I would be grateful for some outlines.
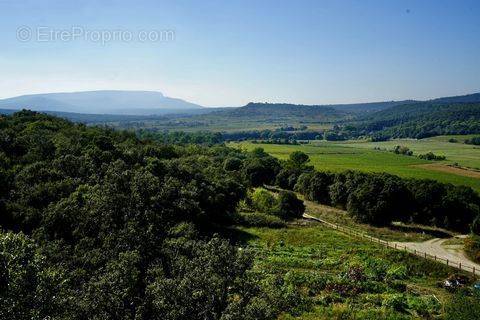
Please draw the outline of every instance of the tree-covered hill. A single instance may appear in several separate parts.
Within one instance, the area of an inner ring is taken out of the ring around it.
[[[350,124],[340,127],[335,130],[342,138],[348,138],[362,136],[370,136],[377,140],[384,140],[392,138],[423,138],[432,136],[452,134],[467,134],[480,133],[480,103],[463,103],[447,104],[429,103],[417,103],[398,106],[367,115]]]
[[[243,319],[252,300],[269,304],[269,299],[246,272],[251,266],[250,256],[230,245],[229,241],[212,233],[220,226],[230,224],[238,201],[244,196],[247,184],[260,184],[273,175],[279,161],[263,153],[247,154],[224,147],[207,148],[195,146],[182,147],[137,140],[134,134],[73,124],[65,120],[29,111],[23,111],[0,119],[0,319],[163,319]]]

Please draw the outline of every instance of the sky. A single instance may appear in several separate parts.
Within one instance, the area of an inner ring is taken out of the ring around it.
[[[331,0],[276,0],[120,1],[60,1],[0,0],[0,98],[37,93],[112,89],[125,90],[152,90],[207,106],[240,106],[252,101],[309,104],[324,104],[430,98],[480,92],[480,1],[419,0],[415,1]]]

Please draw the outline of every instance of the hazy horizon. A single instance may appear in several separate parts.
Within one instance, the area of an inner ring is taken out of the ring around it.
[[[0,2],[0,40],[3,45],[0,54],[0,69],[3,75],[0,85],[0,99],[29,94],[107,90],[136,90],[155,91],[207,107],[240,106],[252,101],[309,104],[356,103],[412,99],[421,100],[479,92],[480,79],[480,43],[478,39],[480,28],[477,19],[480,14],[480,3],[473,1],[406,1],[398,2],[370,1],[366,2],[350,1],[249,2],[241,1],[169,2],[141,1],[133,3],[83,1],[75,4],[58,1],[7,1]]]

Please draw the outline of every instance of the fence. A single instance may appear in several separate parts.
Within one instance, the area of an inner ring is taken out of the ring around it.
[[[475,276],[480,274],[480,270],[473,266],[465,265],[460,262],[429,254],[429,253],[409,248],[407,246],[396,243],[389,242],[366,234],[347,227],[341,226],[324,220],[307,214],[303,214],[305,218],[318,221],[334,229],[350,235],[363,238],[375,243],[391,248],[404,251],[413,254],[422,258],[442,263],[454,268],[473,274]]]
[[[354,230],[354,229],[338,225],[316,217],[307,214],[303,214],[304,218],[318,221],[332,228],[340,231],[347,234],[363,238],[375,243],[391,248],[404,251],[415,255],[420,257],[442,263],[454,268],[473,274],[475,276],[480,274],[480,269],[473,266],[465,265],[460,262],[429,254],[429,253],[409,248],[407,246],[396,243],[389,242],[378,238],[373,237],[367,234]],[[283,190],[279,188],[274,186],[265,186],[265,188],[271,191],[278,192]]]

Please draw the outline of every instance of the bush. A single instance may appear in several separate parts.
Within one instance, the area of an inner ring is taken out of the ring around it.
[[[478,235],[473,234],[466,238],[464,244],[464,249],[467,254],[473,261],[480,262],[480,236]]]
[[[425,154],[420,154],[418,157],[421,159],[432,161],[439,161],[446,160],[446,157],[444,156],[436,155],[432,152],[429,152]]]
[[[259,211],[263,213],[270,214],[275,210],[276,202],[276,200],[274,196],[268,191],[262,188],[256,188],[251,197],[252,201],[252,205],[254,209]]]
[[[399,154],[404,155],[411,156],[413,155],[413,151],[411,151],[408,147],[404,146],[400,146],[398,145],[394,147],[393,151],[395,154]]]
[[[468,144],[476,145],[480,145],[480,136],[476,136],[478,137],[474,137],[470,139],[465,140],[465,143]]]
[[[245,226],[250,227],[259,227],[278,228],[282,228],[286,226],[285,222],[279,218],[275,216],[257,212],[252,213],[243,213],[239,215],[240,219],[239,223]]]
[[[277,201],[277,206],[274,214],[285,220],[289,220],[297,218],[301,218],[305,210],[305,206],[302,200],[298,199],[296,195],[292,192],[288,191],[283,191],[279,193]]]

